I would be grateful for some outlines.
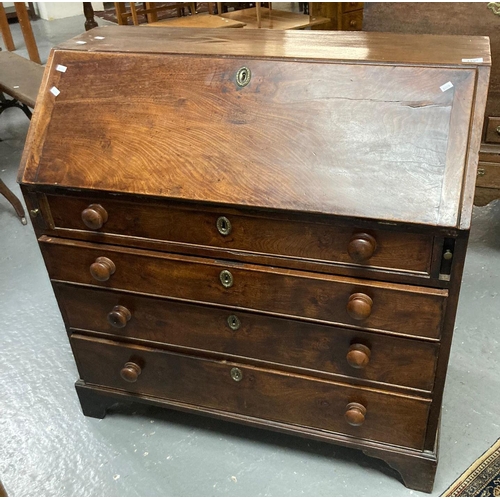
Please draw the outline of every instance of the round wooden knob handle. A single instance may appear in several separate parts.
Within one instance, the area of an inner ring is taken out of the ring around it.
[[[346,405],[345,418],[349,425],[354,426],[359,426],[363,425],[364,421],[365,421],[366,409],[363,405],[358,403],[353,402]]]
[[[352,236],[348,245],[348,253],[352,260],[359,263],[364,262],[370,259],[373,255],[376,249],[377,245],[376,241],[374,237],[366,233],[357,233]]]
[[[355,343],[350,346],[346,358],[349,365],[354,368],[361,369],[367,366],[370,360],[371,351],[368,347],[363,344]]]
[[[124,328],[132,316],[130,312],[126,307],[120,305],[116,305],[113,309],[108,315],[107,318],[110,325],[116,328]]]
[[[349,298],[347,306],[347,312],[353,319],[361,321],[361,320],[365,320],[371,315],[373,303],[372,299],[367,295],[363,293],[353,293]]]
[[[127,362],[121,370],[120,373],[121,377],[126,381],[132,383],[136,382],[138,378],[141,373],[141,367],[137,364],[133,362]]]
[[[106,210],[99,204],[92,204],[84,210],[82,212],[81,216],[84,223],[87,227],[94,230],[102,228],[108,219],[108,214]]]
[[[108,258],[104,257],[98,257],[94,263],[90,267],[90,272],[93,278],[99,281],[106,281],[110,279],[111,275],[115,273],[116,267],[112,260]]]

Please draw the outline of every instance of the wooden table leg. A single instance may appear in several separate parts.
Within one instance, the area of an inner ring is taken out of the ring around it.
[[[26,225],[27,222],[24,209],[20,201],[12,191],[6,186],[4,182],[0,179],[0,192],[11,204],[15,210],[18,216],[20,217],[22,224]]]
[[[14,2],[16,12],[18,19],[23,35],[28,52],[30,60],[39,64],[41,64],[39,53],[33,33],[28,13],[24,2]]]
[[[5,10],[2,2],[0,2],[0,29],[4,43],[6,47],[7,51],[14,51],[15,47]]]
[[[1,482],[0,480],[0,497],[6,497],[8,496],[6,491]]]
[[[82,2],[83,4],[83,10],[86,20],[84,26],[86,31],[88,31],[93,28],[98,27],[98,23],[95,20],[94,15],[94,11],[91,2]]]

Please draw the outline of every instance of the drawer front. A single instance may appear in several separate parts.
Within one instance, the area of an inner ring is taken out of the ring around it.
[[[355,11],[362,9],[364,4],[361,2],[340,2],[341,9],[343,13]]]
[[[351,31],[362,30],[363,13],[362,9],[358,11],[355,11],[346,13],[342,15],[342,30],[347,31]]]
[[[477,175],[476,186],[479,187],[491,188],[496,189],[500,189],[500,163],[479,162],[477,171]]]
[[[250,214],[225,207],[213,208],[147,203],[137,203],[113,200],[58,196],[46,196],[55,228],[77,229],[115,235],[143,238],[250,252],[254,253],[382,269],[390,269],[429,274],[433,243],[432,236],[415,233],[405,233],[389,231],[372,231],[361,228],[336,226],[323,217],[321,221],[295,219],[284,216],[278,218],[262,215]],[[103,208],[102,217],[95,208],[96,204]]]
[[[500,143],[500,117],[489,117],[487,126],[486,135],[486,142],[495,143]]]
[[[313,370],[419,389],[427,391],[432,391],[438,347],[436,343],[411,340],[326,326],[215,307],[202,306],[111,291],[105,291],[55,283],[55,291],[70,328],[117,335],[125,340],[137,339],[204,350],[225,355],[231,355]]]
[[[221,305],[275,313],[300,318],[318,320],[336,324],[356,326],[360,328],[403,333],[438,339],[447,291],[403,285],[396,285],[303,272],[198,258],[191,258],[156,252],[140,251],[97,244],[82,243],[54,238],[42,237],[40,242],[50,277],[54,280],[71,282]],[[95,278],[96,273],[100,273],[100,281]],[[89,272],[92,266],[94,276]]]
[[[429,406],[428,400],[399,396],[277,371],[272,371],[234,363],[220,362],[141,347],[73,335],[71,341],[81,378],[87,383],[120,389],[127,391],[270,420],[296,424],[344,434],[418,449],[422,450]],[[347,423],[345,413],[350,402],[366,408],[363,425],[355,427]],[[134,382],[123,380],[122,375],[131,380],[138,376]]]

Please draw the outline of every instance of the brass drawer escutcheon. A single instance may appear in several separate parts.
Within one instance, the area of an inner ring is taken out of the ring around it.
[[[221,283],[225,288],[229,288],[232,287],[234,282],[233,277],[231,272],[227,270],[222,270],[219,276]]]
[[[226,236],[230,234],[232,229],[232,225],[228,218],[224,216],[222,216],[218,218],[216,223],[217,229],[221,235]]]
[[[237,382],[241,381],[243,377],[242,371],[238,368],[234,367],[235,368],[232,368],[230,373],[233,380]]]
[[[228,325],[231,330],[235,331],[239,329],[241,325],[241,321],[239,319],[236,315],[230,315],[229,317],[228,315],[227,321]]]
[[[250,69],[246,67],[241,67],[238,71],[236,75],[236,81],[238,85],[238,86],[243,87],[247,86],[249,84],[251,77],[251,73]]]

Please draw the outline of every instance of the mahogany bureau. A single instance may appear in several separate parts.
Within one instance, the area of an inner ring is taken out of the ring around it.
[[[111,27],[93,29],[51,51],[23,156],[19,178],[81,377],[76,386],[84,414],[101,419],[116,401],[137,401],[196,413],[352,447],[382,459],[400,472],[407,487],[431,492],[437,463],[437,434],[445,378],[468,236],[490,63],[488,38],[328,32],[295,32]]]

